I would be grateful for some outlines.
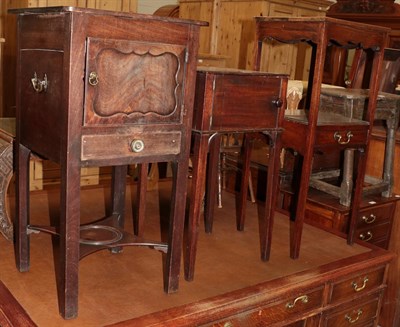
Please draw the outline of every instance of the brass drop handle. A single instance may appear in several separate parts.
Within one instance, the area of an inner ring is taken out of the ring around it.
[[[298,297],[292,302],[289,302],[286,304],[286,308],[290,309],[294,308],[297,302],[300,301],[305,304],[306,303],[308,303],[308,299],[309,300],[307,295],[303,295]]]
[[[88,81],[91,86],[96,86],[98,84],[99,80],[98,74],[95,72],[90,72]]]
[[[345,315],[345,319],[350,323],[352,324],[358,321],[360,318],[363,312],[361,309],[358,309],[356,313],[358,315],[354,318],[353,318],[348,314]]]
[[[376,215],[372,214],[368,215],[370,216],[363,216],[362,219],[366,224],[370,224],[374,222],[376,219],[377,218]]]
[[[38,73],[34,72],[34,76],[31,80],[32,85],[34,89],[37,93],[45,92],[47,91],[48,83],[47,75],[45,73],[42,81],[37,76],[37,74]]]
[[[138,139],[136,139],[131,142],[130,146],[133,152],[138,153],[142,151],[143,151],[144,147],[144,142],[142,140]]]
[[[349,130],[346,134],[346,139],[344,140],[342,140],[342,135],[340,135],[340,132],[336,131],[334,134],[334,138],[337,142],[337,143],[341,145],[345,145],[349,143],[352,137],[354,136],[352,132],[350,131]]]
[[[362,232],[359,236],[359,238],[364,241],[369,241],[371,240],[373,236],[372,232],[368,231],[365,236],[364,232],[363,234]]]
[[[364,277],[363,281],[363,285],[362,286],[358,286],[357,282],[352,281],[352,286],[355,292],[359,292],[365,289],[366,286],[368,281],[369,281],[368,277],[366,277],[368,276]]]

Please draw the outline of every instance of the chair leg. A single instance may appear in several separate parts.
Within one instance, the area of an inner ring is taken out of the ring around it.
[[[311,176],[312,159],[312,149],[309,149],[310,151],[299,160],[299,171],[296,173],[300,173],[299,177],[296,182],[295,189],[294,204],[294,211],[291,212],[291,218],[292,222],[290,226],[290,256],[292,259],[296,259],[299,257],[302,234],[304,222],[305,208],[308,192],[309,184],[309,180]]]
[[[243,139],[242,167],[239,200],[237,206],[237,230],[242,231],[244,230],[244,226],[246,210],[247,196],[247,191],[249,186],[250,172],[250,161],[252,149],[253,141],[252,137],[246,134]]]
[[[225,183],[225,172],[223,171],[225,166],[226,156],[224,153],[220,153],[219,155],[218,166],[218,189],[217,204],[218,208],[222,208],[222,195],[223,183]]]
[[[181,256],[183,239],[183,235],[185,219],[185,213],[187,189],[187,172],[189,161],[188,159],[172,163],[173,179],[170,216],[168,234],[168,250],[166,258],[166,268],[164,271],[164,290],[168,293],[177,292],[179,285],[179,281],[181,262]]]
[[[260,226],[260,245],[261,259],[265,261],[269,260],[270,254],[275,212],[279,189],[279,180],[280,158],[281,143],[280,136],[277,132],[272,132],[269,136],[269,153],[268,172],[266,190],[265,208],[264,215],[262,218]]]
[[[350,206],[352,201],[351,198],[353,187],[353,180],[354,158],[354,149],[344,149],[343,175],[343,179],[340,186],[340,204],[346,206]]]
[[[362,196],[364,179],[366,167],[366,163],[367,155],[363,149],[358,151],[358,163],[356,181],[351,204],[350,220],[349,225],[347,237],[347,243],[351,245],[354,243],[354,238],[359,214],[359,210],[361,202]]]
[[[256,199],[253,186],[252,176],[251,169],[249,169],[249,175],[248,184],[250,199],[252,203],[256,203]]]
[[[30,262],[30,250],[29,237],[27,232],[27,228],[29,223],[29,168],[30,150],[22,145],[16,143],[16,201],[17,199],[16,208],[16,216],[14,229],[15,233],[15,243],[14,241],[16,265],[19,271],[24,272],[29,270]]]
[[[126,180],[127,172],[128,168],[126,164],[122,166],[112,166],[112,175],[111,196],[112,202],[111,211],[112,209],[111,215],[118,215],[118,227],[122,228],[124,227],[125,207]]]
[[[69,160],[61,160],[60,210],[59,229],[59,269],[56,269],[58,290],[59,306],[60,313],[64,319],[71,319],[77,317],[78,311],[78,277],[80,237],[80,167],[69,158]]]
[[[138,165],[138,170],[139,172],[137,188],[136,204],[134,210],[134,234],[138,236],[143,236],[144,231],[143,230],[146,213],[146,202],[147,184],[149,163],[143,163]]]
[[[193,167],[192,182],[190,194],[190,202],[188,219],[187,236],[185,244],[184,262],[185,274],[185,279],[189,281],[193,280],[194,276],[195,262],[197,251],[197,244],[199,224],[201,212],[203,196],[204,195],[206,170],[208,146],[208,135],[202,135],[195,132],[193,136],[194,141],[193,146],[193,160],[192,158]]]
[[[215,206],[215,199],[217,194],[218,176],[219,172],[218,169],[220,150],[221,135],[217,134],[212,138],[211,143],[209,147],[209,161],[207,165],[207,173],[206,182],[205,195],[204,216],[205,228],[206,233],[211,233],[213,224],[213,217]]]

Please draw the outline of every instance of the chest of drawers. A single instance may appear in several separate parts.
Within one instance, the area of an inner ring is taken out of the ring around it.
[[[394,216],[397,203],[400,198],[395,195],[386,198],[376,194],[363,197],[357,217],[355,236],[355,241],[364,241],[383,248],[388,248],[391,236]],[[310,190],[306,205],[305,218],[307,223],[314,226],[342,236],[346,235],[347,231],[350,211],[349,207],[339,204],[336,198],[333,196],[317,190],[311,189]],[[278,206],[278,210],[287,211],[294,196],[285,182],[281,187],[281,192]]]
[[[199,30],[202,23],[160,17],[67,7],[23,9],[13,12],[18,14],[17,83],[17,122],[16,141],[17,193],[16,260],[20,272],[29,270],[29,233],[36,229],[59,235],[60,250],[58,276],[60,313],[64,318],[72,318],[77,315],[78,283],[78,259],[102,248],[110,248],[117,252],[121,245],[150,245],[167,253],[164,288],[168,292],[177,291],[184,217],[186,186]],[[123,229],[125,179],[126,165],[171,161],[174,167],[174,179],[171,204],[170,233],[167,242],[153,242],[129,235]],[[61,173],[60,218],[52,227],[38,227],[29,222],[28,179],[27,164],[31,152],[59,164]],[[102,223],[80,229],[80,168],[89,166],[114,166],[114,174],[111,217]],[[111,237],[97,242],[90,238],[99,229]]]
[[[377,326],[382,302],[383,293],[386,287],[386,279],[388,264],[394,256],[383,249],[376,249],[371,251],[327,264],[320,267],[269,281],[186,305],[154,313],[134,319],[112,325],[113,327],[126,326],[206,326],[221,327],[244,326],[288,326],[292,327],[303,326],[335,326]]]

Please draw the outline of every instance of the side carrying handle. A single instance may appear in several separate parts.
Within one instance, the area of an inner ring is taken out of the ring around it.
[[[37,93],[46,92],[48,87],[48,81],[47,76],[45,73],[42,81],[37,77],[37,73],[35,72],[34,71],[34,76],[31,80],[32,85],[34,89]]]

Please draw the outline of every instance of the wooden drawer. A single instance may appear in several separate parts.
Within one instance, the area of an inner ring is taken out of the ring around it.
[[[365,145],[367,137],[368,131],[368,125],[352,125],[344,126],[334,125],[332,126],[319,126],[317,129],[315,144],[316,147],[323,146],[323,147],[330,146],[334,146],[336,147],[341,144],[347,148]]]
[[[236,315],[212,325],[213,326],[269,326],[275,323],[287,320],[295,319],[301,315],[306,315],[309,311],[317,309],[322,306],[323,296],[323,287],[322,287],[302,293],[299,293],[289,298],[272,303],[265,307],[261,307]],[[297,322],[292,326],[302,326],[301,322]]]
[[[100,158],[103,160],[108,159],[131,157],[145,157],[178,154],[180,153],[181,143],[181,132],[167,132],[151,133],[149,132],[143,133],[131,134],[122,134],[86,135],[82,136],[82,148],[81,159],[82,161],[93,160]]]
[[[370,291],[379,287],[384,281],[384,277],[385,267],[383,266],[377,269],[357,274],[351,277],[341,281],[333,282],[331,286],[330,303],[333,304],[355,296],[363,296],[360,294],[366,293]]]
[[[390,221],[394,211],[395,207],[395,203],[391,202],[380,206],[372,207],[360,211],[360,215],[358,221],[357,228],[360,229],[372,226],[376,226],[376,225],[386,221]]]
[[[364,228],[362,229],[357,229],[356,234],[357,239],[368,242],[374,244],[381,241],[382,240],[387,240],[389,236],[390,228],[391,225],[388,223],[384,224],[381,224]]]
[[[321,326],[326,327],[335,327],[358,326],[360,327],[373,326],[374,320],[376,319],[379,307],[379,303],[380,293],[378,293],[361,300],[355,301],[348,304],[340,307],[340,309],[336,309],[326,313],[323,317]]]

